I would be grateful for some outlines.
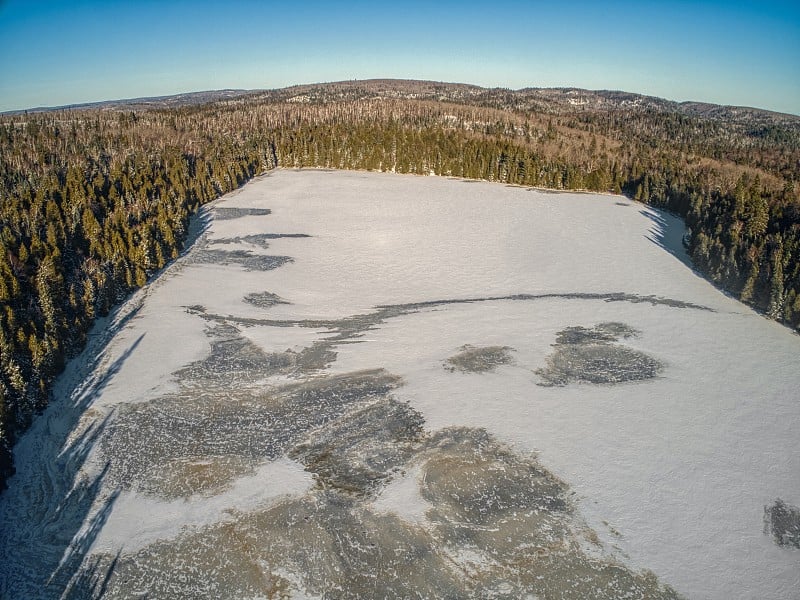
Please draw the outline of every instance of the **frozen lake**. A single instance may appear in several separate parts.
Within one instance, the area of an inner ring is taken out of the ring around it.
[[[800,587],[800,551],[765,512],[781,498],[789,507],[800,505],[800,336],[756,314],[693,273],[681,246],[682,223],[667,215],[617,196],[556,193],[457,179],[349,172],[277,170],[207,207],[192,249],[94,330],[89,346],[58,382],[57,398],[17,446],[17,472],[0,501],[0,597],[198,598],[465,598],[793,598]]]

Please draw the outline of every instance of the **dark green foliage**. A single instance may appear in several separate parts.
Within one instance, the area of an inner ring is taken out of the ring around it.
[[[50,387],[66,361],[82,349],[89,326],[180,253],[187,232],[188,218],[201,206],[273,167],[321,167],[454,176],[549,188],[621,192],[684,217],[690,230],[689,251],[696,267],[714,281],[771,317],[800,328],[800,190],[796,184],[800,159],[800,121],[748,123],[676,112],[673,108],[583,108],[544,99],[534,91],[485,90],[464,97],[464,87],[437,85],[430,96],[420,95],[414,82],[400,82],[385,92],[338,84],[307,89],[304,102],[292,102],[289,90],[170,110],[79,110],[0,117],[0,489],[11,468],[10,449],[15,438],[47,403]]]

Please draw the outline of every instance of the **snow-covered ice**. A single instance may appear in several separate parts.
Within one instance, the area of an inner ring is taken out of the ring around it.
[[[55,400],[17,446],[17,473],[0,499],[0,595],[8,598],[147,594],[151,597],[216,596],[363,597],[414,592],[422,596],[547,597],[564,582],[597,596],[673,597],[668,585],[686,598],[798,598],[800,551],[765,533],[765,508],[780,498],[789,506],[800,504],[800,368],[800,337],[723,294],[692,271],[681,246],[682,224],[671,216],[617,196],[544,192],[483,182],[371,173],[277,170],[208,207],[209,224],[193,248],[94,330],[91,344],[60,379]]]

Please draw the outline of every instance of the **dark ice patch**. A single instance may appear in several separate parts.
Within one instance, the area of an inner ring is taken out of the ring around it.
[[[387,397],[364,408],[351,411],[346,418],[333,421],[324,427],[312,431],[306,440],[289,451],[288,456],[304,464],[307,471],[313,472],[319,485],[326,489],[332,488],[359,495],[367,494],[389,479],[393,472],[401,467],[415,451],[423,433],[423,417],[408,405]]]
[[[321,377],[260,392],[249,389],[247,371],[235,371],[239,377],[225,372],[225,363],[233,370],[253,360],[248,351],[244,356],[225,357],[220,361],[212,359],[209,371],[194,369],[185,371],[181,391],[143,403],[122,406],[101,442],[102,455],[115,458],[110,464],[106,480],[114,486],[132,487],[146,493],[168,498],[187,497],[195,493],[219,493],[238,477],[250,472],[263,461],[278,458],[310,432],[342,416],[355,406],[377,401],[401,383],[399,378],[380,370],[359,372],[339,376]]]
[[[176,372],[174,376],[185,386],[195,386],[208,387],[211,379],[217,384],[229,385],[238,381],[245,383],[269,376],[284,373],[292,369],[296,364],[296,354],[289,352],[267,353],[251,341],[239,336],[237,331],[234,335],[212,341],[210,355],[206,358],[192,363]],[[216,327],[213,332],[218,335],[222,332]],[[222,331],[229,331],[226,327]]]
[[[765,532],[770,533],[777,545],[787,547],[792,547],[800,549],[800,508],[794,506],[788,505],[778,498],[771,506],[766,506],[764,510]]]
[[[285,238],[305,238],[312,237],[307,234],[293,233],[286,234],[272,233],[265,233],[261,234],[255,234],[242,236],[238,236],[230,238],[218,238],[209,240],[209,244],[218,244],[222,245],[233,244],[241,244],[241,243],[253,245],[264,249],[268,249],[270,240]]]
[[[568,486],[541,466],[535,458],[520,456],[480,429],[454,428],[428,434],[421,430],[421,418],[405,405],[382,398],[368,406],[363,406],[318,430],[292,452],[328,484],[297,498],[290,498],[247,513],[235,513],[233,519],[181,532],[175,539],[158,541],[132,553],[115,557],[95,555],[93,565],[106,584],[104,598],[113,599],[142,595],[169,598],[318,596],[327,599],[394,598],[596,598],[608,600],[625,597],[663,600],[680,598],[674,590],[661,584],[652,573],[635,571],[594,550],[585,551],[593,536],[577,519]],[[418,491],[431,505],[424,523],[411,523],[398,516],[376,512],[371,494],[352,493],[381,483],[400,466],[419,468]]]
[[[365,509],[353,498],[333,492],[318,492],[252,513],[238,514],[235,521],[207,526],[195,532],[188,532],[173,540],[159,541],[131,555],[120,557],[108,577],[104,598],[111,600],[136,597],[183,599],[208,598],[287,598],[312,596],[328,600],[427,598],[457,599],[466,597],[463,577],[437,549],[431,536],[391,515],[380,515]],[[107,556],[102,567],[108,568],[113,559]]]
[[[639,336],[638,331],[622,323],[610,322],[599,324],[593,328],[575,327],[568,327],[557,334],[554,350],[548,357],[546,367],[535,371],[541,379],[540,386],[562,386],[574,382],[597,384],[616,384],[631,381],[638,381],[655,378],[664,367],[659,361],[645,353],[617,343],[620,338],[629,338]]]
[[[607,322],[599,324],[593,328],[589,329],[579,326],[569,327],[559,332],[556,337],[556,344],[585,344],[594,342],[598,343],[613,342],[617,341],[621,338],[626,338],[637,337],[641,332],[622,323],[616,322]]]
[[[245,270],[252,271],[267,271],[276,269],[294,260],[288,256],[279,256],[255,254],[247,250],[226,250],[203,248],[192,254],[194,262],[204,264],[215,264],[226,265],[237,264],[242,266]]]
[[[444,368],[451,372],[457,371],[475,373],[481,373],[492,371],[498,366],[512,362],[512,358],[510,353],[513,349],[506,346],[491,346],[477,347],[469,345],[465,345],[460,348],[458,353],[448,358],[444,364]]]
[[[288,305],[290,303],[274,293],[264,291],[264,292],[248,293],[243,299],[245,302],[260,308],[269,308],[278,305]]]
[[[428,440],[423,473],[422,496],[433,505],[434,519],[456,522],[473,526],[481,526],[512,513],[523,511],[545,511],[568,512],[572,510],[567,500],[568,486],[545,470],[534,460],[522,458],[500,444],[483,429],[453,428],[434,433]]]
[[[260,208],[223,207],[216,207],[213,209],[214,217],[219,220],[228,220],[250,216],[265,216],[270,215],[272,211],[270,209]]]

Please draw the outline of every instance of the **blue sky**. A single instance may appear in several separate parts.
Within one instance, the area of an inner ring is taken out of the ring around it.
[[[25,108],[223,88],[276,88],[294,84],[381,77],[425,79],[512,88],[565,86],[638,92],[667,98],[751,106],[800,114],[800,2],[638,1],[584,2],[578,1],[432,2],[375,0],[368,2],[174,1],[0,0],[0,111]]]

